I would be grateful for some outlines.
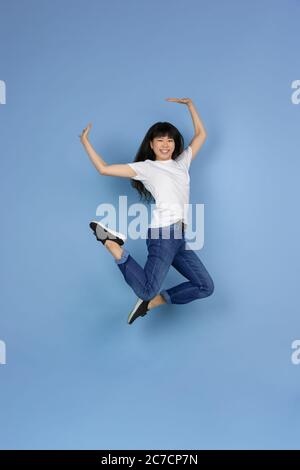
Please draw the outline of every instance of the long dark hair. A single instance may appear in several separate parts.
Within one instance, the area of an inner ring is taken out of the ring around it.
[[[137,152],[135,157],[134,162],[139,162],[144,161],[148,159],[155,161],[156,159],[155,154],[150,145],[150,141],[157,137],[167,136],[174,139],[175,143],[175,148],[173,153],[171,157],[174,161],[181,154],[184,148],[184,140],[182,135],[179,131],[175,126],[168,122],[157,122],[150,127],[147,132]],[[144,184],[140,181],[131,179],[131,184],[133,188],[137,189],[140,195],[140,199],[143,199],[147,202],[154,200],[152,194],[145,188]]]

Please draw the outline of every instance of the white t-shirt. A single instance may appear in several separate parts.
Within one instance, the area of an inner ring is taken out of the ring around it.
[[[148,159],[141,162],[127,163],[137,174],[131,178],[141,181],[145,187],[153,196],[155,200],[155,207],[153,211],[151,223],[148,227],[161,227],[170,225],[178,221],[182,220],[186,228],[188,216],[188,209],[190,190],[190,182],[189,169],[192,158],[192,149],[190,145],[174,160],[172,159],[164,161],[152,160]]]

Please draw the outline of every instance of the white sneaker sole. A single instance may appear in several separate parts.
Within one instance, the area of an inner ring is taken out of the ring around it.
[[[127,323],[128,321],[129,325],[132,318],[133,317],[140,306],[144,301],[143,299],[138,298],[138,299],[134,307],[133,308],[133,309],[128,316],[128,318]],[[144,316],[146,313],[143,315],[140,316]]]
[[[142,299],[138,299],[133,309],[130,313],[128,317],[128,320],[133,316],[136,311],[142,303],[143,301]]]
[[[102,223],[98,221],[94,220],[92,220],[92,222],[98,225],[108,232],[109,233],[116,237],[120,238],[121,239],[125,242],[126,238],[127,237],[123,234],[115,231],[110,228],[109,228]]]

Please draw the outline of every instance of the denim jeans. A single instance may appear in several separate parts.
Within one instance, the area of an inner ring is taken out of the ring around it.
[[[115,261],[123,275],[127,283],[133,290],[138,297],[144,300],[150,300],[159,293],[168,304],[185,304],[201,298],[207,297],[213,293],[214,287],[213,281],[206,269],[194,251],[186,248],[185,234],[183,225],[180,221],[166,227],[148,228],[146,242],[148,250],[148,257],[143,269],[123,246],[123,254],[120,259]],[[171,265],[188,280],[168,289],[160,290],[163,282],[168,272]]]

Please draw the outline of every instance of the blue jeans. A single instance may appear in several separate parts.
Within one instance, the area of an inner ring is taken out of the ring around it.
[[[144,300],[150,300],[159,293],[168,304],[184,304],[211,295],[214,290],[214,284],[208,272],[194,251],[186,248],[186,243],[184,229],[181,221],[173,224],[167,227],[148,228],[146,241],[148,250],[148,256],[144,268],[139,265],[124,247],[122,255],[120,259],[115,261],[123,275],[127,283],[133,290],[138,297]],[[159,291],[171,265],[185,277],[189,280],[166,290]]]

